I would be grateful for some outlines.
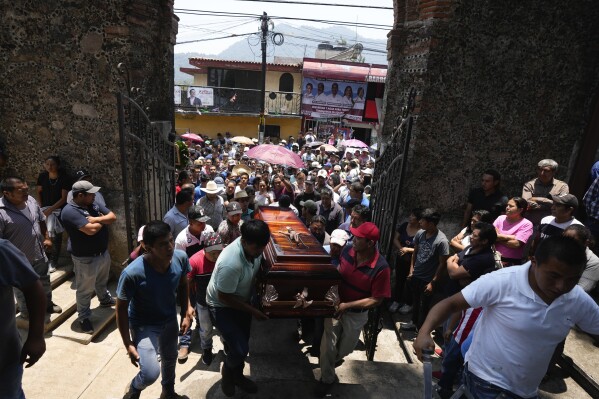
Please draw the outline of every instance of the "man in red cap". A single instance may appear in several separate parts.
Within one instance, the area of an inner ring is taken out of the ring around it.
[[[341,253],[338,269],[342,277],[339,287],[340,303],[334,318],[325,319],[324,325],[325,329],[320,349],[321,380],[316,392],[317,396],[326,396],[337,379],[335,373],[335,364],[353,351],[359,339],[360,333],[368,318],[368,310],[379,305],[385,298],[389,298],[391,294],[390,283],[390,268],[386,260],[379,252],[376,245],[380,235],[379,230],[375,224],[370,222],[366,222],[357,227],[352,227],[350,231],[354,237],[353,246],[346,246]]]

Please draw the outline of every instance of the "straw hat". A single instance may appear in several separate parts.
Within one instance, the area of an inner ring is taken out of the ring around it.
[[[215,181],[212,180],[208,182],[205,188],[201,188],[201,191],[211,194],[217,194],[221,192],[221,188],[219,188],[215,182]]]

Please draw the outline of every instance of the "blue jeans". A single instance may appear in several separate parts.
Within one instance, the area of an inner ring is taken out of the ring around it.
[[[249,352],[249,343],[251,323],[252,317],[249,313],[235,309],[226,307],[211,307],[210,310],[214,318],[214,323],[220,332],[222,337],[228,346],[228,352],[224,362],[225,366],[230,369],[235,369],[244,365],[244,362]]]
[[[7,365],[4,370],[0,374],[0,399],[26,399],[21,385],[23,372],[23,366],[19,363],[14,363],[16,364]]]
[[[212,340],[214,333],[213,325],[209,308],[196,303],[195,309],[196,313],[196,328],[199,332],[201,343],[201,348],[204,350],[213,348],[213,340]],[[190,347],[191,345],[192,329],[190,328],[186,334],[180,336],[179,341],[179,345],[182,347]]]
[[[497,386],[478,377],[469,371],[466,364],[464,372],[464,383],[469,392],[477,399],[500,399],[504,398],[511,399],[525,399],[505,389]],[[527,399],[536,399],[539,397],[535,396]]]
[[[39,276],[47,299],[47,307],[51,306],[52,296],[52,291],[50,281],[50,277],[48,274],[48,263],[46,259],[42,258],[30,264]],[[13,291],[22,316],[24,317],[28,317],[28,311],[25,298],[21,290],[14,288]]]
[[[460,346],[452,335],[450,341],[445,346],[442,364],[442,376],[438,383],[439,386],[445,389],[449,390],[453,388],[453,384],[463,364],[463,358],[461,352]]]
[[[139,366],[140,370],[132,381],[132,387],[139,391],[154,383],[162,371],[162,378],[161,383],[163,387],[174,388],[175,378],[175,370],[177,355],[177,340],[179,328],[176,320],[161,326],[136,326],[131,328],[131,333],[133,341],[139,355]]]
[[[101,303],[107,302],[112,298],[107,288],[107,284],[111,262],[109,251],[105,251],[102,255],[93,257],[79,257],[72,255],[76,280],[76,297],[78,317],[80,321],[91,316],[90,302],[94,291]]]

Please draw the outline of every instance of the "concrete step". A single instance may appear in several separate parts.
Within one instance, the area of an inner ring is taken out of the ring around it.
[[[599,397],[599,371],[596,366],[599,364],[599,351],[596,346],[599,346],[597,339],[591,336],[586,333],[574,328],[570,332],[566,340],[563,356],[558,363],[564,369],[588,392],[595,397]]]
[[[52,290],[52,301],[63,309],[62,313],[57,314],[55,313],[46,315],[44,331],[46,333],[50,332],[70,317],[76,310],[76,302],[74,282],[74,277],[71,277]],[[28,321],[24,319],[18,313],[17,318],[17,327],[24,330],[28,329]]]
[[[65,338],[87,345],[107,327],[115,318],[115,307],[101,307],[98,299],[95,295],[91,301],[91,305],[92,315],[90,319],[95,331],[91,334],[85,333],[81,331],[78,320],[77,321],[78,316],[76,312],[72,312],[70,317],[53,331],[54,336]],[[108,288],[113,296],[116,288],[116,282],[110,283],[109,284]]]

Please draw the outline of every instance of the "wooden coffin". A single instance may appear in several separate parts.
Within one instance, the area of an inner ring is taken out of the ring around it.
[[[262,311],[272,318],[303,317],[332,317],[339,300],[338,287],[341,277],[336,267],[332,265],[330,256],[293,211],[286,211],[276,207],[260,206],[255,217],[266,222],[271,232],[271,238],[264,251],[264,261],[258,283],[258,295]]]

